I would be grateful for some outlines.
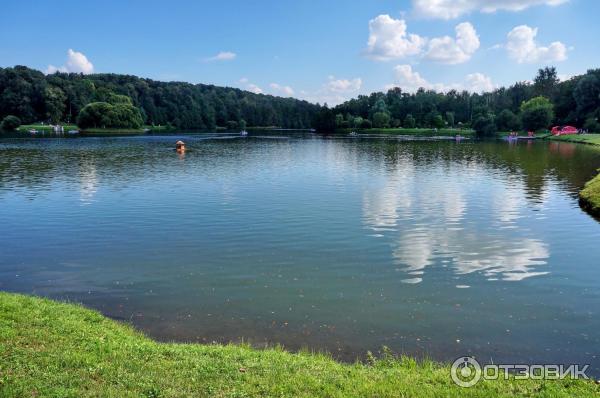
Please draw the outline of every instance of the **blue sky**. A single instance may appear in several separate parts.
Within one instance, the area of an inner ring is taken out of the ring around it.
[[[600,11],[600,2],[593,0],[433,0],[308,1],[244,1],[222,0],[218,2],[183,1],[63,1],[49,2],[8,0],[3,3],[3,21],[0,25],[0,66],[26,65],[44,71],[57,69],[73,71],[125,73],[162,80],[175,80],[235,87],[335,104],[345,99],[396,85],[410,91],[422,86],[443,90],[454,88],[478,91],[533,78],[538,68],[548,65],[556,65],[560,75],[567,77],[600,66],[600,27],[597,22]]]

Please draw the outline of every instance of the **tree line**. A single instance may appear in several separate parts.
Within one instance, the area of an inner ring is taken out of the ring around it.
[[[134,127],[140,124],[170,126],[183,129],[213,129],[219,126],[275,126],[285,128],[310,128],[314,114],[321,107],[306,101],[253,93],[234,88],[179,82],[165,82],[118,74],[95,74],[57,73],[46,75],[39,71],[23,66],[0,68],[0,119],[12,115],[25,124],[40,122],[55,123],[61,122],[74,123],[81,121],[87,126],[98,127]],[[78,118],[88,104],[88,109]]]
[[[161,82],[129,75],[57,73],[47,75],[22,65],[9,68],[0,68],[0,119],[7,119],[3,125],[9,127],[19,123],[57,122],[78,123],[82,127],[139,127],[143,124],[169,126],[184,129],[213,129],[217,127],[274,126],[285,128],[315,128],[323,133],[343,128],[430,128],[459,127],[472,128],[481,134],[491,134],[497,131],[546,129],[554,125],[569,125],[600,133],[600,69],[589,70],[586,74],[559,81],[556,68],[548,67],[540,70],[532,82],[518,82],[507,88],[499,88],[483,94],[453,90],[443,93],[421,88],[415,93],[404,92],[401,88],[359,96],[333,108],[300,100],[253,93],[234,88],[178,82]]]
[[[394,88],[386,92],[375,92],[368,96],[361,95],[333,108],[322,108],[315,118],[315,126],[322,131],[343,128],[426,128],[467,127],[475,129],[479,134],[491,134],[498,131],[529,130],[534,131],[548,128],[554,125],[569,125],[595,132],[600,132],[600,69],[590,70],[584,75],[576,76],[561,82],[554,67],[548,67],[539,70],[533,82],[518,82],[507,88],[500,88],[482,94],[453,90],[443,93],[421,88],[415,93],[404,92],[401,88]]]

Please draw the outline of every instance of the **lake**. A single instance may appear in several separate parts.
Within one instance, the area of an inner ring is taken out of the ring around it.
[[[80,302],[118,320],[129,322],[152,337],[166,341],[213,342],[246,341],[258,346],[281,344],[292,350],[304,348],[331,352],[337,358],[350,361],[387,346],[394,352],[449,361],[466,354],[494,363],[575,363],[592,365],[592,374],[600,374],[600,223],[578,208],[577,193],[600,165],[600,151],[593,147],[556,142],[448,141],[409,141],[396,138],[326,138],[305,134],[252,132],[248,138],[222,133],[83,138],[0,138],[0,289]],[[179,155],[172,149],[179,138],[188,143],[186,155]]]

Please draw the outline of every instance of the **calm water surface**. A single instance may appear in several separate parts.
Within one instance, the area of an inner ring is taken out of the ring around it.
[[[210,134],[198,135],[52,139],[0,139],[0,289],[79,301],[117,319],[128,321],[157,339],[206,342],[249,341],[257,345],[280,343],[293,350],[303,347],[329,351],[348,361],[386,346],[397,352],[448,360],[470,353],[485,362],[588,363],[600,374],[600,223],[580,210],[576,193],[600,165],[600,150],[565,143],[445,142],[403,141],[396,139],[329,139],[306,136],[252,136],[247,138]],[[183,157],[171,150],[177,138],[186,140],[189,150]]]

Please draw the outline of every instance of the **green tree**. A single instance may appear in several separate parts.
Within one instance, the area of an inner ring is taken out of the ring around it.
[[[65,100],[66,102],[66,97],[64,93],[61,89],[57,87],[50,86],[45,89],[44,94],[44,98],[46,110],[46,115],[52,123],[56,124],[61,120],[66,107]]]
[[[13,115],[9,115],[5,117],[4,118],[0,124],[0,129],[4,130],[5,131],[13,131],[17,129],[21,124],[21,120],[17,117]]]
[[[390,118],[390,117],[389,113],[385,112],[377,112],[373,114],[373,118],[372,122],[374,127],[377,128],[385,128],[389,126]]]
[[[455,119],[454,112],[452,112],[448,111],[447,113],[446,111],[446,120],[447,124],[451,127],[454,127],[455,123]]]
[[[363,119],[362,123],[360,127],[364,129],[370,129],[374,126],[372,126],[372,122],[368,119]]]
[[[543,96],[547,98],[554,98],[559,82],[557,71],[555,67],[548,67],[541,69],[539,69],[538,73],[534,80],[534,84],[533,86],[535,94],[539,96]]]
[[[493,113],[489,112],[485,112],[483,113],[479,113],[474,120],[472,124],[473,129],[475,130],[478,135],[487,136],[491,136],[497,131],[497,127],[495,123],[495,119]]]
[[[554,117],[553,105],[546,97],[539,96],[525,102],[521,106],[521,119],[524,128],[531,131],[535,131],[541,129],[545,129],[549,127]]]
[[[520,130],[521,126],[520,120],[519,120],[518,116],[513,113],[510,109],[505,109],[496,117],[496,122],[497,128],[501,131],[509,131]]]
[[[238,122],[236,121],[230,120],[226,122],[226,128],[229,130],[234,130],[238,128]]]
[[[317,132],[325,134],[335,131],[336,125],[336,121],[335,114],[325,105],[320,111],[315,114],[312,124],[317,131]]]
[[[344,118],[343,114],[339,113],[335,115],[335,123],[337,128],[340,128],[344,120]]]
[[[586,119],[583,128],[587,130],[592,133],[600,133],[600,123],[598,122],[598,118],[594,117],[589,117],[591,118]]]
[[[588,74],[579,80],[574,89],[573,94],[577,107],[577,112],[580,118],[585,118],[590,113],[596,110],[600,105],[600,79],[593,74]]]
[[[246,120],[242,119],[239,122],[239,127],[241,130],[245,130],[247,126],[247,124]]]
[[[79,114],[77,122],[78,126],[83,129],[90,128],[132,128],[137,129],[142,127],[143,122],[140,110],[132,105],[122,103],[114,105],[106,102],[96,102],[86,105]]]
[[[436,115],[435,115],[432,121],[432,126],[438,129],[445,127],[445,122],[442,117],[442,116],[438,114]]]
[[[132,99],[129,96],[125,95],[121,95],[113,93],[110,93],[108,96],[107,102],[113,105],[123,104],[128,105],[133,105]]]
[[[416,124],[416,121],[412,114],[407,114],[407,115],[404,120],[403,127],[406,128],[415,128]]]
[[[359,116],[354,118],[352,123],[352,127],[358,128],[361,127],[363,120],[363,118]]]

